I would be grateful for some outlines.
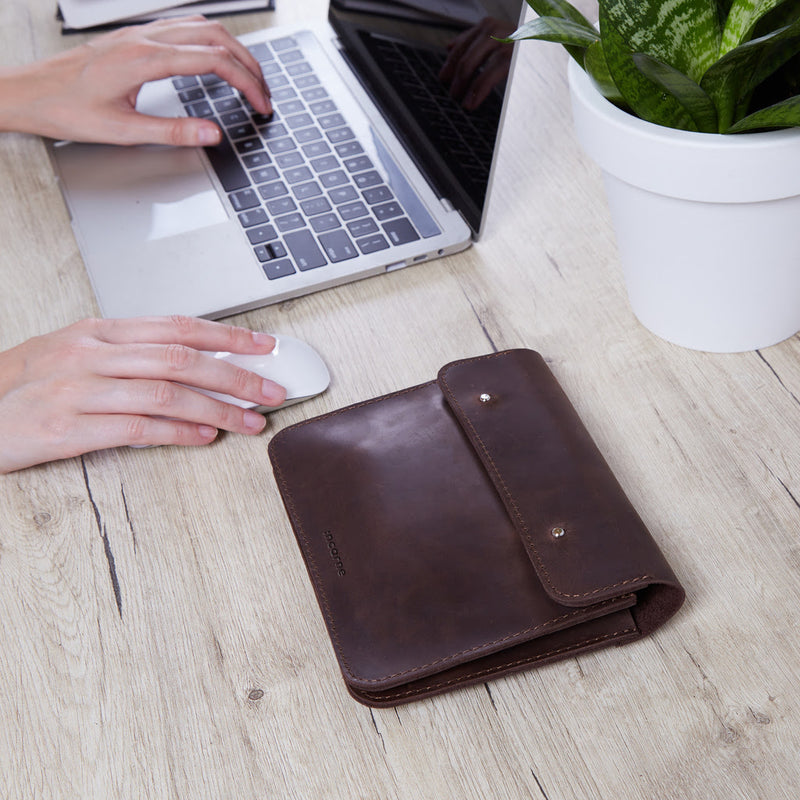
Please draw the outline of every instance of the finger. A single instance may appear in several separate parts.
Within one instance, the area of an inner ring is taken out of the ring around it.
[[[260,66],[257,60],[247,48],[227,31],[225,27],[219,23],[210,21],[202,17],[187,17],[173,20],[173,24],[163,25],[161,30],[157,29],[149,37],[155,40],[175,44],[190,45],[194,44],[223,46],[230,50],[239,61],[251,71],[253,75],[260,79],[262,75]]]
[[[199,318],[180,315],[166,316],[92,320],[87,323],[94,328],[93,333],[100,340],[114,344],[146,343],[159,344],[179,343],[199,350],[245,353],[270,353],[275,345],[275,338],[268,334],[254,331],[247,328],[229,325]]]
[[[253,434],[260,432],[267,423],[262,414],[217,400],[184,386],[168,381],[155,380],[98,378],[92,382],[92,392],[87,391],[82,399],[81,413],[96,415],[118,414],[136,417],[154,417],[202,424],[236,433]]]
[[[232,396],[259,405],[274,407],[281,404],[285,399],[286,393],[283,387],[250,371],[208,354],[180,344],[157,345],[149,344],[129,344],[98,349],[94,356],[93,371],[104,378],[122,379],[122,386],[129,388],[126,379],[137,379],[151,382],[155,385],[146,387],[151,391],[164,393],[164,403],[169,396],[173,382]],[[126,411],[140,411],[144,413],[166,413],[148,408],[142,409],[124,407]],[[94,411],[104,410],[95,406]]]

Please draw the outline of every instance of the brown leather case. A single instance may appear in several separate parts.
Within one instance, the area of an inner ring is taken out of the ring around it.
[[[676,612],[685,598],[681,586],[541,356],[531,350],[513,350],[447,364],[434,381],[301,422],[276,434],[269,447],[277,482],[298,541],[348,689],[356,699],[370,706],[391,706],[608,645],[625,643],[649,634]]]

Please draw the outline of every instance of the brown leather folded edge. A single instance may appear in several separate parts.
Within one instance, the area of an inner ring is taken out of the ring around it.
[[[372,706],[393,705],[614,643],[621,644],[652,632],[681,607],[683,590],[542,358],[531,350],[515,350],[451,363],[441,370],[438,380],[358,404],[297,424],[275,435],[269,449],[276,478],[349,692],[358,700]]]

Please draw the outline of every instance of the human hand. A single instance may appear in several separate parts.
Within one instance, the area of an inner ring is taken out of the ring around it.
[[[219,429],[248,434],[259,433],[267,423],[262,414],[211,398],[182,384],[204,388],[267,406],[278,406],[286,399],[283,387],[199,350],[256,354],[270,353],[276,342],[271,336],[204,320],[184,317],[156,317],[121,320],[84,320],[57,331],[34,338],[0,354],[0,474],[52,460],[68,458],[95,450],[125,445],[201,445],[214,441]]]
[[[448,86],[451,96],[462,103],[463,107],[471,111],[477,109],[489,95],[494,87],[508,76],[512,54],[512,45],[495,40],[509,36],[514,27],[492,17],[486,17],[478,23],[460,34],[450,42],[448,56],[439,74],[439,79]]]
[[[87,43],[49,59],[18,68],[0,71],[0,130],[27,132],[59,139],[127,145],[146,143],[191,146],[207,146],[220,143],[220,130],[211,120],[191,118],[167,118],[144,115],[134,108],[142,83],[164,77],[214,73],[241,91],[258,113],[271,114],[269,93],[258,63],[244,46],[229,34],[222,25],[199,16],[154,21],[145,25],[122,28],[95,38]]]

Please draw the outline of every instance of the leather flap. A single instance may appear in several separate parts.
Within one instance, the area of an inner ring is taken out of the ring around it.
[[[538,353],[530,350],[513,350],[451,363],[441,369],[438,379],[442,392],[488,472],[515,525],[545,590],[553,599],[567,606],[584,606],[627,592],[643,591],[639,598],[639,623],[644,634],[678,609],[683,599],[683,590],[550,370]]]

